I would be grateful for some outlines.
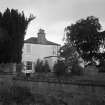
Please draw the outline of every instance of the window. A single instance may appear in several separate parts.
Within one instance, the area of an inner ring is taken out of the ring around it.
[[[31,45],[29,44],[27,44],[26,48],[26,52],[29,53],[31,53]]]
[[[32,70],[32,62],[31,61],[27,61],[26,64],[26,70]]]
[[[56,56],[57,54],[56,48],[57,47],[53,46],[53,56]]]

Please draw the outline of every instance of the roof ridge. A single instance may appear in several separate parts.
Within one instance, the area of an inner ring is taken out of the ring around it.
[[[47,45],[59,45],[60,47],[60,44],[50,41],[46,39],[46,42],[44,43],[39,43],[37,39],[39,38],[35,37],[31,37],[23,41],[26,43],[38,44]]]

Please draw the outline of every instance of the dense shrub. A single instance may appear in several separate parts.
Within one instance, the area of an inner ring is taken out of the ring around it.
[[[54,66],[54,72],[57,76],[61,76],[65,74],[66,72],[66,67],[64,61],[62,61],[58,60],[56,64]]]
[[[45,61],[43,65],[43,71],[46,72],[50,72],[51,71],[49,65],[47,61]]]
[[[38,59],[35,66],[35,72],[40,72],[38,73],[46,72],[50,72],[51,71],[49,65],[47,61],[44,62],[44,61]]]
[[[105,67],[103,66],[104,67],[99,67],[99,72],[105,73]]]
[[[54,73],[58,76],[62,76],[75,75],[82,75],[83,71],[83,69],[78,63],[78,61],[73,62],[72,65],[67,65],[66,66],[65,61],[62,61],[58,60],[56,64],[54,66]]]
[[[35,66],[35,71],[38,72],[43,72],[43,61],[42,61],[38,59]]]
[[[16,72],[19,73],[21,72],[24,66],[24,64],[23,63],[20,63],[16,64]]]
[[[65,64],[67,68],[67,70],[66,68],[67,74],[74,75],[81,75],[83,71],[83,69],[80,65],[81,61],[79,59],[79,55],[78,57],[77,53],[73,53],[72,55],[68,57],[65,61]]]
[[[0,73],[13,73],[13,68],[14,70],[13,66],[14,68],[14,63],[1,63],[0,66]]]
[[[83,68],[79,65],[75,63],[72,65],[71,71],[71,75],[82,75],[83,73]]]
[[[104,72],[105,74],[105,61],[103,61],[105,60],[101,61],[100,65],[98,66],[99,70],[99,72]]]

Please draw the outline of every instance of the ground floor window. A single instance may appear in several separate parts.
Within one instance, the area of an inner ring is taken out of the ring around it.
[[[31,61],[27,61],[26,64],[26,70],[32,70],[32,62]]]

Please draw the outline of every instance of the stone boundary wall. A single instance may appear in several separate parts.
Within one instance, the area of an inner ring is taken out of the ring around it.
[[[14,78],[12,79],[17,80],[25,81],[38,82],[46,82],[51,83],[66,84],[78,85],[93,86],[97,86],[102,87],[100,86],[104,87],[105,85],[105,74],[93,75],[89,75],[75,76],[66,76],[66,78],[64,77],[59,77],[57,78],[53,73],[47,74],[40,74],[37,73],[32,76],[28,78],[25,76],[20,76],[22,77],[18,76],[14,76]]]
[[[75,76],[69,77],[71,76],[64,78],[66,77],[61,77],[57,78],[53,73],[49,74],[39,74],[37,73],[33,76],[29,78],[28,79],[25,75],[23,76],[18,76],[15,74],[9,73],[5,73],[7,74],[2,73],[1,75],[0,73],[0,79],[4,78],[8,80],[9,77],[9,80],[13,81],[17,81],[32,82],[41,82],[54,83],[59,84],[76,85],[92,86],[105,87],[105,74],[103,74],[92,76]]]

